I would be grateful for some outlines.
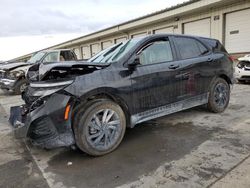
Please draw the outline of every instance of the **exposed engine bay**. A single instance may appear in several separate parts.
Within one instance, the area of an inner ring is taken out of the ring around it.
[[[35,65],[30,68],[26,75],[30,83],[29,87],[22,94],[22,98],[26,103],[21,106],[11,107],[11,115],[9,120],[15,129],[22,127],[22,133],[28,135],[34,145],[50,149],[56,147],[73,145],[75,143],[73,134],[69,120],[61,117],[59,118],[53,118],[59,114],[64,114],[65,108],[66,105],[73,106],[76,100],[72,95],[63,90],[65,88],[74,82],[76,76],[86,75],[105,68],[109,66],[109,64],[99,63],[99,64],[84,62],[68,62],[66,63],[54,63],[38,65]],[[30,123],[31,128],[24,128],[26,127],[24,122],[35,122],[35,125]],[[16,134],[17,139],[22,135]],[[51,116],[47,116],[47,113],[51,113]],[[46,115],[48,118],[43,119]],[[35,117],[36,121],[33,121]]]
[[[101,63],[98,64],[86,62],[77,62],[73,61],[75,62],[59,63],[37,64],[32,66],[28,71],[26,76],[30,83],[30,87],[26,91],[22,93],[22,98],[25,102],[25,108],[27,108],[26,114],[28,111],[32,111],[43,104],[47,97],[71,84],[76,76],[84,75],[89,74],[95,71],[100,70],[110,65]]]
[[[54,80],[59,80],[63,79],[63,80],[72,78],[78,76],[82,75],[89,74],[97,70],[100,70],[110,65],[108,64],[100,63],[98,64],[86,62],[79,62],[71,61],[73,62],[61,63],[52,63],[38,64],[31,66],[27,72],[27,79],[31,82],[41,81]]]

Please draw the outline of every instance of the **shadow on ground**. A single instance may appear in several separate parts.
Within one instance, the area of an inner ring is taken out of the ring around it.
[[[190,122],[175,124],[176,125],[162,123],[155,121],[150,121],[137,126],[133,129],[128,129],[124,138],[121,144],[117,150],[107,155],[100,157],[91,157],[78,151],[67,150],[53,157],[49,162],[49,166],[46,170],[46,172],[56,173],[55,180],[62,183],[67,186],[86,187],[113,187],[136,180],[137,180],[139,176],[155,171],[160,165],[173,160],[177,160],[190,152],[202,143],[211,137],[212,131],[207,129],[193,126]],[[72,165],[68,166],[67,162],[72,162]]]

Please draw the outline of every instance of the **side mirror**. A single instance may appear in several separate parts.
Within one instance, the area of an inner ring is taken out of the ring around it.
[[[140,56],[138,55],[137,54],[134,60],[135,61],[132,61],[128,64],[129,68],[133,69],[138,65],[140,64]]]

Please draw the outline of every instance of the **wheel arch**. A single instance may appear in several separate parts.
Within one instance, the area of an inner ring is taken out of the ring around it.
[[[26,75],[23,75],[19,76],[16,80],[15,85],[16,87],[17,83],[23,80],[27,81],[26,77],[24,76]]]
[[[230,97],[230,90],[231,90],[230,86],[233,84],[231,80],[227,75],[223,74],[214,77],[211,82],[208,90],[209,94],[207,106],[209,110],[210,111],[216,113],[220,113],[224,111],[227,107],[229,103]],[[228,84],[228,95],[226,95],[226,101],[225,99],[224,104],[218,106],[218,104],[219,103],[215,102],[215,97],[214,93],[216,85],[217,84],[221,82],[222,81]]]
[[[217,77],[224,79],[230,86],[231,84],[232,86],[233,82],[226,74],[221,74]]]
[[[123,98],[116,94],[114,93],[119,93],[115,90],[117,89],[109,88],[104,88],[100,89],[100,88],[88,92],[80,97],[79,96],[79,100],[74,105],[76,108],[78,104],[86,104],[91,101],[98,99],[108,99],[118,104],[122,109],[125,115],[127,124],[127,127],[130,127],[131,124],[130,119],[131,114],[130,113],[129,108],[127,104]]]
[[[230,90],[233,84],[232,79],[231,81],[230,77],[225,74],[221,73],[223,74],[219,74],[213,77],[211,80],[209,84],[209,88],[208,86],[207,90],[209,93],[209,90],[212,86],[216,80],[216,79],[220,78],[225,80],[228,84],[230,88]]]

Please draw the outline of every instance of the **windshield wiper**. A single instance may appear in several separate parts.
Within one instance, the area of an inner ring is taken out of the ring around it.
[[[123,44],[121,43],[117,45],[112,48],[107,52],[103,55],[105,57],[109,54],[114,51],[120,46]]]
[[[123,53],[130,42],[129,40],[120,50],[112,59],[113,62],[114,60],[115,59],[122,53]],[[108,58],[109,61],[110,58],[112,57]],[[107,60],[105,61],[106,63],[107,61]]]
[[[95,62],[95,60],[102,56],[103,58],[100,60],[98,61],[100,62],[109,54],[116,50],[121,44],[122,46],[122,43],[121,43],[119,44],[118,44],[113,47],[105,53],[102,53],[95,58],[96,59],[91,60],[91,62]]]

